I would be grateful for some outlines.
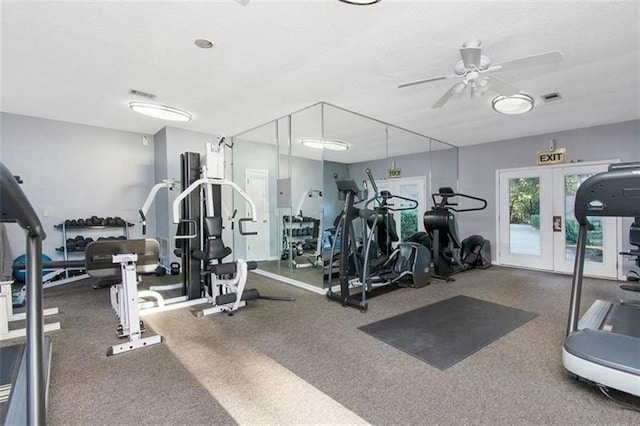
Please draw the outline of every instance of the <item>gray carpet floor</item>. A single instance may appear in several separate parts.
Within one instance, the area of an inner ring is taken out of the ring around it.
[[[48,413],[49,424],[350,424],[367,423],[384,425],[463,424],[639,424],[640,414],[618,406],[591,387],[571,379],[560,363],[570,293],[570,277],[494,266],[485,271],[472,271],[456,276],[456,282],[435,281],[422,289],[401,289],[370,300],[369,311],[365,314],[330,301],[324,297],[251,273],[248,285],[267,295],[295,296],[296,302],[255,301],[232,316],[222,315],[197,318],[185,309],[144,316],[149,333],[162,334],[165,343],[112,357],[105,357],[107,347],[119,342],[115,336],[116,319],[110,309],[107,290],[92,290],[89,280],[47,290],[44,305],[59,307],[62,330],[50,333],[53,343],[53,361]],[[372,337],[356,328],[457,295],[464,295],[540,314],[540,315],[443,372]],[[619,283],[585,278],[583,302],[585,310],[595,298],[610,299],[633,296],[617,288]],[[638,397],[626,399],[640,405]]]

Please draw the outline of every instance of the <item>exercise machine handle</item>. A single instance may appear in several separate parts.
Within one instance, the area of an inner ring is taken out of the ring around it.
[[[252,218],[242,218],[238,220],[239,229],[239,233],[242,235],[257,235],[258,233],[254,231],[255,232],[245,232],[243,229],[243,225],[242,227],[243,222],[252,222],[256,221]]]
[[[138,212],[141,219],[142,227],[142,234],[145,235],[146,235],[146,219],[145,215],[142,210],[143,209],[139,209]]]
[[[434,209],[445,209],[450,210],[456,212],[464,212],[484,210],[487,206],[487,201],[481,198],[461,193],[456,193],[452,191],[450,192],[444,192],[436,193],[432,194],[432,199],[434,203]],[[481,202],[482,206],[478,207],[466,208],[455,208],[452,206],[457,206],[460,204],[456,202],[449,202],[449,198],[453,197],[461,197]],[[440,196],[441,198],[440,202],[436,202],[436,196]]]
[[[178,222],[181,224],[185,223],[190,224],[188,223],[193,223],[194,226],[191,234],[180,235],[176,235],[174,239],[188,239],[195,238],[197,235],[197,231],[198,223],[196,220],[190,219],[182,219]],[[187,225],[187,229],[188,231],[188,227]]]
[[[366,173],[370,181],[375,194],[378,195],[378,192],[379,194],[378,188],[375,182],[375,179],[370,169],[368,167],[366,170]]]
[[[394,195],[390,198],[399,198],[397,199],[408,201],[413,203],[413,205],[409,206],[393,208],[388,207],[388,209],[394,211],[398,211],[411,210],[417,208],[419,204],[417,200],[412,199],[396,195]],[[388,204],[389,207],[392,204]]]

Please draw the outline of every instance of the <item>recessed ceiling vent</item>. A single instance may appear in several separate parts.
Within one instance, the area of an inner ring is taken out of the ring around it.
[[[562,99],[562,97],[559,92],[552,92],[554,93],[544,94],[546,95],[541,95],[541,97],[545,102],[549,102],[558,100]]]
[[[147,99],[152,99],[150,100],[156,99],[157,95],[149,93],[135,89],[129,89],[129,94]]]

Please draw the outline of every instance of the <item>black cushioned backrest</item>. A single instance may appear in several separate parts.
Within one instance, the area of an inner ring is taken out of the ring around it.
[[[223,226],[222,225],[222,217],[218,216],[204,217],[204,228],[207,239],[206,245],[207,253],[207,257],[210,259],[216,259],[220,260],[231,254],[232,250],[225,245],[221,238]]]
[[[208,238],[220,238],[222,235],[222,217],[218,216],[212,217],[205,217],[204,220],[205,233]]]

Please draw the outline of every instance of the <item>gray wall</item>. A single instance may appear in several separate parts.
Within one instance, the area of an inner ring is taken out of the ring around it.
[[[521,167],[531,167],[536,165],[536,152],[547,149],[550,139],[555,139],[557,148],[566,148],[568,161],[588,161],[618,159],[622,161],[640,161],[640,120],[607,125],[507,140],[491,143],[462,147],[459,151],[459,191],[465,193],[486,199],[488,203],[487,210],[465,213],[458,216],[459,229],[461,238],[474,234],[479,234],[491,241],[492,247],[496,247],[496,210],[497,206],[496,191],[496,170]],[[626,236],[630,222],[624,220],[623,243],[629,242]],[[491,254],[496,260],[496,252]]]
[[[401,169],[402,177],[427,176],[427,209],[431,207],[431,199],[430,194],[437,191],[441,186],[448,186],[456,189],[458,182],[458,154],[456,148],[419,153],[410,155],[391,157],[387,159],[357,163],[349,164],[350,176],[355,179],[359,186],[362,186],[362,180],[368,180],[366,173],[366,168],[370,169],[377,180],[386,179],[388,169],[392,167],[393,162],[395,162],[395,167]]]
[[[63,245],[62,232],[53,226],[67,219],[87,218],[92,216],[111,217],[119,216],[135,224],[130,230],[130,237],[139,238],[141,234],[137,211],[141,207],[154,180],[153,137],[148,146],[143,146],[140,134],[11,114],[0,113],[1,129],[0,160],[15,174],[21,176],[24,181],[22,188],[40,217],[47,235],[43,245],[43,253],[54,259],[62,259],[62,254],[54,249]],[[14,257],[25,252],[24,233],[15,225],[8,224],[7,228]],[[102,231],[83,229],[74,234],[94,238],[118,234],[119,230]],[[73,259],[82,259],[82,254],[75,253]],[[150,235],[155,235],[155,230],[151,224]]]

